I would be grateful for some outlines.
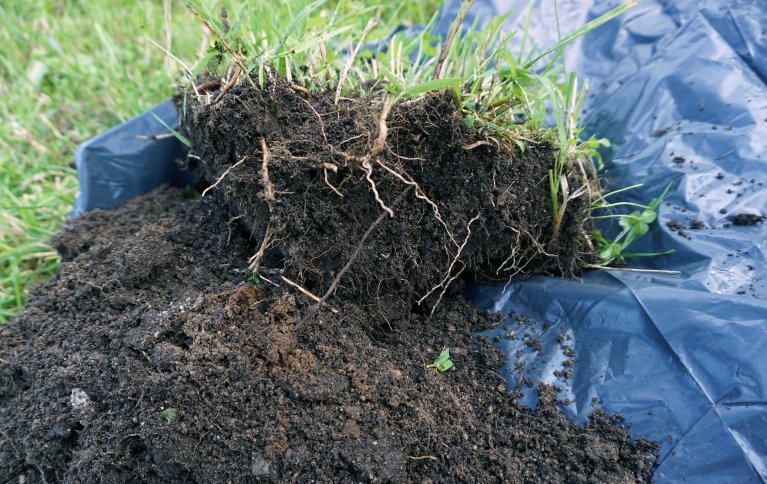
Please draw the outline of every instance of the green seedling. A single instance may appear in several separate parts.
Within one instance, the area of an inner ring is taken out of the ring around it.
[[[426,366],[429,368],[434,368],[441,372],[445,372],[454,367],[453,360],[452,362],[450,355],[449,348],[445,347],[442,351],[437,359],[432,363]]]
[[[160,414],[163,419],[164,419],[169,423],[171,423],[177,419],[179,415],[179,413],[178,409],[174,408],[168,408],[164,410]]]
[[[626,202],[606,203],[605,198],[620,191],[602,196],[594,202],[593,209],[608,209],[613,207],[626,205],[638,208],[628,214],[614,214],[592,217],[596,219],[617,218],[621,231],[614,239],[610,240],[605,238],[598,229],[594,231],[593,237],[597,244],[597,253],[599,260],[599,266],[607,266],[612,263],[630,257],[645,257],[662,255],[671,253],[673,250],[655,253],[629,253],[625,250],[638,238],[646,234],[649,230],[650,225],[657,219],[657,209],[670,190],[672,184],[668,184],[660,196],[654,199],[647,205]]]
[[[262,280],[257,273],[253,274],[247,278],[247,281],[253,284],[258,285],[262,284]]]

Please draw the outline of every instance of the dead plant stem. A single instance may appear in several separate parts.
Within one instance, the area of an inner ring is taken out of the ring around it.
[[[446,59],[452,43],[471,6],[474,2],[474,0],[464,0],[449,32],[439,56],[432,79],[435,80],[440,78],[441,71]]]
[[[363,43],[365,37],[370,30],[376,25],[375,18],[371,17],[362,33],[358,42],[352,53],[349,57],[341,73],[335,95],[334,104],[338,104],[344,84],[347,78],[355,58],[357,55]]]

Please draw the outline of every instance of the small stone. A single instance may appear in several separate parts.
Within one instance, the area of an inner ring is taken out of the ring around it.
[[[251,474],[256,477],[269,475],[270,469],[271,461],[267,460],[265,457],[260,454],[255,454],[252,456],[251,467]]]
[[[74,388],[71,393],[70,398],[70,404],[75,410],[79,410],[84,408],[88,406],[90,402],[88,395],[80,388]]]

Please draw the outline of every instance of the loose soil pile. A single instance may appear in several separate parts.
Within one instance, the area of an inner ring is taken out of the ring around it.
[[[375,318],[364,306],[334,298],[338,314],[322,310],[315,322],[297,325],[312,302],[290,287],[244,282],[253,244],[214,197],[184,199],[180,191],[162,188],[111,213],[96,211],[75,220],[54,241],[64,260],[56,277],[37,288],[22,315],[0,329],[0,479],[4,482],[102,481],[197,482],[286,481],[383,481],[634,482],[647,480],[656,461],[656,446],[644,441],[633,442],[618,420],[597,412],[585,428],[569,422],[558,409],[553,389],[542,387],[536,412],[517,404],[496,372],[503,362],[500,354],[468,332],[494,324],[498,318],[471,308],[454,295],[445,298],[432,318],[411,313],[405,330],[375,331]],[[426,367],[445,346],[450,346],[456,368],[443,374]]]
[[[497,325],[499,317],[476,310],[459,297],[464,279],[505,280],[522,273],[575,274],[582,260],[589,260],[587,197],[571,198],[558,232],[550,208],[548,174],[556,151],[543,140],[523,150],[467,128],[449,96],[437,94],[387,110],[370,98],[346,99],[336,106],[328,95],[310,95],[276,78],[263,89],[235,86],[217,104],[209,93],[182,102],[184,128],[212,191],[205,198],[185,199],[178,190],[164,189],[133,201],[111,214],[97,211],[75,220],[54,241],[64,260],[56,277],[36,290],[22,316],[0,330],[0,479],[28,482],[63,481],[232,481],[387,481],[632,482],[648,480],[657,459],[656,444],[632,440],[617,418],[597,411],[587,427],[568,422],[557,408],[556,389],[541,387],[535,412],[518,404],[500,376],[501,354],[471,332]],[[448,346],[456,366],[445,374],[427,366]],[[567,173],[571,194],[592,181],[584,171]],[[260,276],[249,279],[248,259]]]

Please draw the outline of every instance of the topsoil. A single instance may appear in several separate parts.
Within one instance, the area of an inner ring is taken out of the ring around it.
[[[64,260],[56,277],[38,287],[20,317],[0,328],[0,476],[1,482],[127,482],[357,481],[474,482],[647,482],[657,459],[655,444],[632,440],[618,418],[596,411],[586,427],[569,422],[558,409],[555,389],[541,386],[536,411],[518,404],[498,373],[504,358],[484,340],[469,333],[495,324],[499,318],[472,308],[455,295],[445,298],[432,318],[411,313],[406,331],[373,332],[375,316],[357,304],[334,299],[338,314],[324,310],[316,322],[297,326],[312,302],[288,286],[247,283],[246,259],[254,251],[252,242],[213,198],[186,200],[178,189],[161,189],[111,212],[95,211],[73,221],[54,241]],[[426,366],[448,345],[456,367],[444,374]]]
[[[53,241],[63,259],[58,275],[36,289],[22,315],[0,329],[0,481],[215,482],[269,481],[480,482],[636,482],[649,480],[657,459],[657,444],[633,440],[618,418],[596,410],[587,426],[570,423],[558,408],[556,388],[541,386],[536,410],[521,406],[498,372],[504,358],[484,339],[471,334],[500,323],[500,316],[477,310],[460,297],[465,280],[508,280],[516,274],[545,273],[572,275],[589,257],[587,197],[572,197],[560,222],[551,213],[547,176],[556,151],[544,139],[520,149],[466,127],[449,96],[433,94],[420,101],[395,105],[389,112],[367,98],[347,99],[335,106],[329,95],[313,95],[275,78],[261,90],[238,84],[223,96],[208,92],[180,103],[184,131],[194,144],[190,156],[214,188],[202,199],[168,187],[132,201],[114,212],[95,211],[72,221]],[[566,173],[570,194],[595,181],[583,169]],[[455,367],[444,373],[427,366],[448,346]]]

